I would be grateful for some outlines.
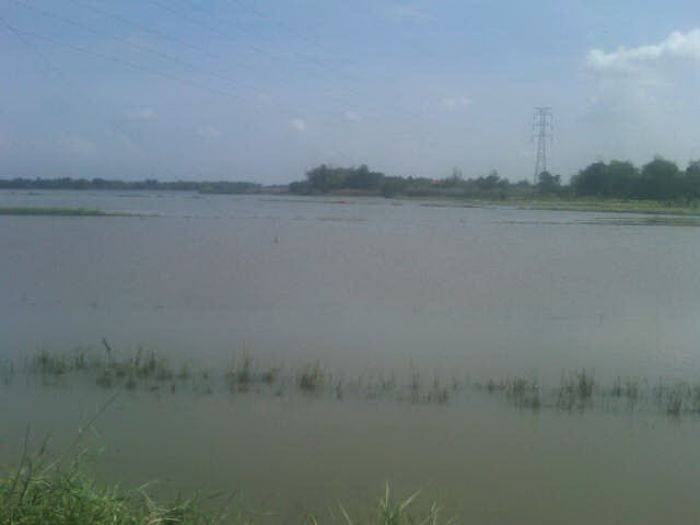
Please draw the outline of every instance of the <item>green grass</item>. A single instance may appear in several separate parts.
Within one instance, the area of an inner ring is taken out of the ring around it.
[[[86,473],[79,458],[65,469],[60,462],[42,461],[42,452],[31,458],[25,454],[16,470],[5,476],[0,476],[0,525],[132,525],[153,524],[192,525],[218,524],[247,525],[273,522],[284,523],[293,522],[311,525],[327,523],[393,525],[415,524],[436,525],[440,523],[440,508],[434,503],[426,509],[414,512],[414,503],[419,493],[401,499],[393,498],[388,485],[377,504],[352,514],[340,503],[322,514],[306,513],[300,516],[285,516],[275,512],[250,512],[229,501],[221,505],[209,502],[198,496],[185,499],[179,497],[169,503],[158,503],[148,495],[144,488],[126,489],[98,484]]]
[[[574,198],[572,199],[539,199],[519,201],[506,201],[506,205],[510,204],[520,209],[563,211],[589,211],[623,213],[660,214],[694,216],[700,215],[700,207],[696,205],[686,205],[676,202],[665,202],[646,200],[626,200],[582,198]]]
[[[124,216],[128,214],[120,213],[107,212],[96,209],[77,207],[57,207],[32,206],[28,207],[0,207],[0,215],[33,216]]]
[[[618,213],[632,213],[658,215],[700,216],[700,205],[693,203],[687,204],[676,201],[669,202],[648,200],[618,199],[607,199],[584,197],[570,198],[548,197],[516,198],[501,200],[463,198],[451,197],[415,198],[397,197],[397,200],[406,200],[423,202],[427,205],[432,206],[480,207],[487,206],[495,206],[526,210],[559,211],[601,212]]]
[[[0,480],[0,523],[10,525],[38,525],[42,524],[63,525],[131,525],[151,523],[196,524],[214,523],[214,520],[198,509],[194,501],[177,501],[169,505],[156,505],[143,491],[122,492],[113,487],[99,487],[94,481],[77,471],[33,474],[26,465],[11,476]]]

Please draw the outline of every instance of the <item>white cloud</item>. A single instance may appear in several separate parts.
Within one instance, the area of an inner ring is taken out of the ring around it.
[[[623,46],[612,52],[606,52],[600,49],[594,49],[589,52],[587,59],[589,67],[595,70],[606,71],[634,71],[640,66],[652,64],[674,59],[696,60],[700,62],[700,29],[694,29],[686,33],[673,32],[665,39],[658,43],[629,48]]]
[[[296,130],[300,132],[302,132],[306,130],[307,129],[307,125],[304,119],[300,118],[295,118],[290,121],[290,125]]]
[[[359,114],[353,111],[345,111],[344,114],[345,119],[352,122],[358,122],[362,120],[362,116]]]
[[[96,153],[96,148],[93,142],[78,135],[65,132],[59,135],[56,142],[60,149],[73,156],[89,157]]]
[[[440,100],[439,104],[441,109],[448,111],[456,111],[465,110],[473,104],[473,100],[469,97],[465,96],[459,96],[455,97],[444,97]]]
[[[128,120],[139,121],[146,121],[153,120],[157,117],[157,113],[153,108],[147,107],[142,107],[138,108],[131,108],[125,112],[126,117]]]
[[[205,126],[199,126],[196,130],[196,134],[200,137],[207,139],[212,139],[219,138],[223,133],[217,128],[211,125],[207,125]]]

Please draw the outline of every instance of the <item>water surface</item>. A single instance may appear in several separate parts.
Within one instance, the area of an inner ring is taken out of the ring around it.
[[[141,344],[177,360],[190,359],[220,370],[240,351],[290,366],[317,358],[330,368],[347,372],[419,369],[438,376],[480,379],[523,373],[552,385],[563,371],[587,367],[601,383],[618,375],[699,378],[700,278],[695,266],[700,250],[700,229],[630,221],[631,215],[517,210],[496,207],[434,206],[409,201],[248,196],[203,196],[187,193],[92,192],[5,192],[0,192],[0,206],[80,206],[148,215],[143,217],[0,217],[0,356],[20,360],[40,348],[68,350],[78,345],[98,345],[104,336],[118,352],[129,353]],[[473,523],[588,523],[691,522],[700,512],[696,422],[691,417],[675,424],[660,414],[591,412],[522,411],[470,393],[441,406],[307,397],[125,392],[98,424],[107,450],[98,467],[105,477],[141,482],[158,477],[178,489],[243,487],[254,499],[291,509],[322,505],[340,496],[359,499],[378,493],[385,479],[406,490],[423,487]],[[16,381],[0,387],[0,463],[13,460],[26,423],[65,441],[108,394],[92,385],[61,384],[48,386]]]

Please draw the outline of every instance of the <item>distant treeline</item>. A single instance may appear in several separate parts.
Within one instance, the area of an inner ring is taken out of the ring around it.
[[[257,193],[263,188],[260,184],[250,182],[208,181],[199,182],[186,181],[163,182],[153,179],[149,179],[141,181],[130,181],[112,180],[97,178],[90,179],[80,178],[76,179],[65,177],[56,179],[36,178],[32,179],[26,178],[0,179],[0,189],[77,190],[152,190],[175,191],[196,191],[202,193],[240,194]]]
[[[525,179],[514,183],[501,177],[494,171],[485,176],[465,179],[457,168],[450,176],[438,179],[409,176],[388,176],[383,173],[371,170],[365,165],[347,168],[322,165],[307,171],[306,180],[290,183],[290,192],[298,194],[351,193],[379,194],[389,197],[397,195],[423,197],[452,197],[498,199],[520,198],[544,196],[664,200],[700,200],[700,161],[692,161],[684,171],[674,163],[659,156],[640,168],[627,161],[595,162],[573,176],[569,184],[563,184],[560,176],[544,172],[540,174],[536,185]]]
[[[328,166],[324,164],[308,171],[306,180],[290,183],[290,192],[298,194],[312,194],[336,192],[381,194],[386,197],[396,196],[423,197],[454,197],[504,199],[517,196],[524,197],[532,195],[537,192],[544,193],[555,193],[561,190],[560,177],[545,172],[540,175],[540,181],[536,186],[525,180],[515,183],[501,177],[494,171],[485,176],[476,178],[464,179],[460,171],[455,168],[451,176],[439,179],[411,176],[388,176],[380,172],[372,171],[365,165],[348,168]]]
[[[629,162],[613,161],[609,163],[599,162],[590,165],[573,177],[570,184],[572,190],[575,195],[620,198],[650,199],[659,200],[679,199],[694,200],[700,198],[700,161],[692,161],[685,170],[681,170],[675,163],[657,156],[653,161],[646,164],[640,169]]]
[[[0,189],[73,190],[145,190],[188,191],[222,194],[290,193],[306,195],[337,193],[367,195],[422,197],[448,197],[498,200],[534,198],[544,196],[567,198],[584,197],[670,201],[700,201],[700,161],[691,161],[685,170],[681,169],[674,162],[658,157],[640,168],[627,161],[596,162],[575,174],[568,184],[563,184],[560,176],[546,172],[540,173],[536,185],[527,180],[512,182],[493,171],[487,175],[466,179],[456,167],[450,176],[438,179],[416,176],[390,176],[363,165],[356,167],[337,167],[324,164],[307,171],[305,180],[293,182],[288,186],[266,186],[251,182],[205,181],[201,182],[189,181],[162,182],[154,179],[139,181],[75,178],[26,178],[0,179]]]

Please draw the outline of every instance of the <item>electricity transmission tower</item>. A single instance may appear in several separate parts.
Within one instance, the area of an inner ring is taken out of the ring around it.
[[[534,183],[537,184],[539,176],[543,171],[548,171],[548,143],[553,137],[552,111],[550,107],[536,107],[534,111],[533,120],[533,135],[537,141],[537,147],[535,168],[534,177]]]

